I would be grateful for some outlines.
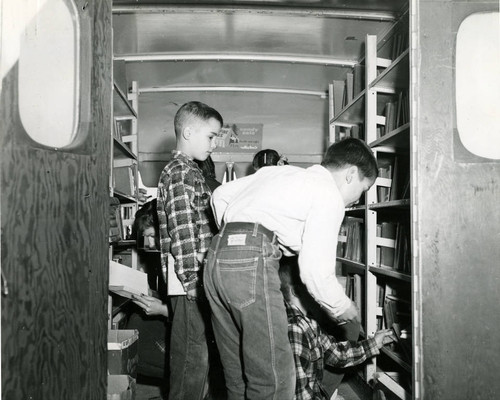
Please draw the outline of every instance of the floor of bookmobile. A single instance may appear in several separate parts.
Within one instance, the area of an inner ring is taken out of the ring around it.
[[[370,390],[362,384],[356,376],[346,376],[339,388],[339,394],[346,400],[372,400],[372,394]],[[159,382],[139,377],[137,381],[135,400],[167,400],[167,397],[162,397],[162,392],[159,385]],[[213,398],[210,400],[225,400],[223,396],[219,397]]]

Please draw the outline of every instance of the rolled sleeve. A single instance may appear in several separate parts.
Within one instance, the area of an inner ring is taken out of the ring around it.
[[[305,223],[302,248],[299,257],[300,272],[301,278],[310,293],[320,305],[326,308],[336,317],[340,316],[349,308],[351,301],[346,295],[343,288],[337,280],[335,271],[336,259],[336,249],[340,227],[344,214],[344,207],[342,199],[336,198],[335,194],[321,192],[315,195]]]

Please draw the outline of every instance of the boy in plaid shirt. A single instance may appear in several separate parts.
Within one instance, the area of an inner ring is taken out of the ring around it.
[[[176,141],[176,148],[173,152],[173,157],[164,168],[159,179],[157,207],[159,223],[162,268],[167,281],[167,292],[172,298],[171,302],[173,311],[170,352],[170,387],[169,400],[201,400],[204,394],[208,371],[208,351],[206,329],[210,329],[210,311],[204,293],[202,282],[202,264],[214,233],[210,225],[210,202],[211,192],[195,160],[202,161],[207,159],[216,146],[215,139],[223,124],[222,116],[214,109],[200,102],[189,102],[180,107],[174,118]]]
[[[369,358],[379,354],[379,350],[383,345],[393,342],[395,339],[390,329],[376,332],[374,337],[354,343],[349,341],[337,342],[334,337],[324,332],[316,320],[310,316],[309,311],[315,308],[314,301],[307,291],[306,287],[300,280],[298,266],[292,263],[283,263],[280,267],[279,274],[281,282],[281,290],[284,296],[287,313],[289,340],[292,348],[296,369],[296,377],[295,400],[326,400],[330,398],[322,383],[324,369],[326,365],[338,368],[344,368],[359,365]]]

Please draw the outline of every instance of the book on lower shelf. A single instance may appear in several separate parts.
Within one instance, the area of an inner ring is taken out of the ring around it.
[[[402,288],[396,289],[387,284],[384,289],[385,295],[383,305],[383,314],[384,328],[391,329],[394,331],[397,341],[389,346],[388,349],[395,353],[404,361],[409,364],[412,360],[411,349],[411,301],[408,299],[400,295]]]

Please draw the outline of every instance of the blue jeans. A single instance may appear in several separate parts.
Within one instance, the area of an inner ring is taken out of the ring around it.
[[[259,225],[247,223],[228,223],[213,240],[208,255],[204,275],[205,290],[212,310],[212,324],[224,371],[229,400],[253,399],[258,400],[293,400],[295,388],[295,367],[287,330],[287,317],[281,292],[278,271],[281,254],[273,234]]]
[[[174,296],[171,301],[173,310],[173,315],[170,346],[170,361],[169,400],[202,400],[207,379],[209,366],[209,357],[207,339],[207,329],[210,330],[209,309],[206,299],[195,301],[190,301],[184,296]]]

